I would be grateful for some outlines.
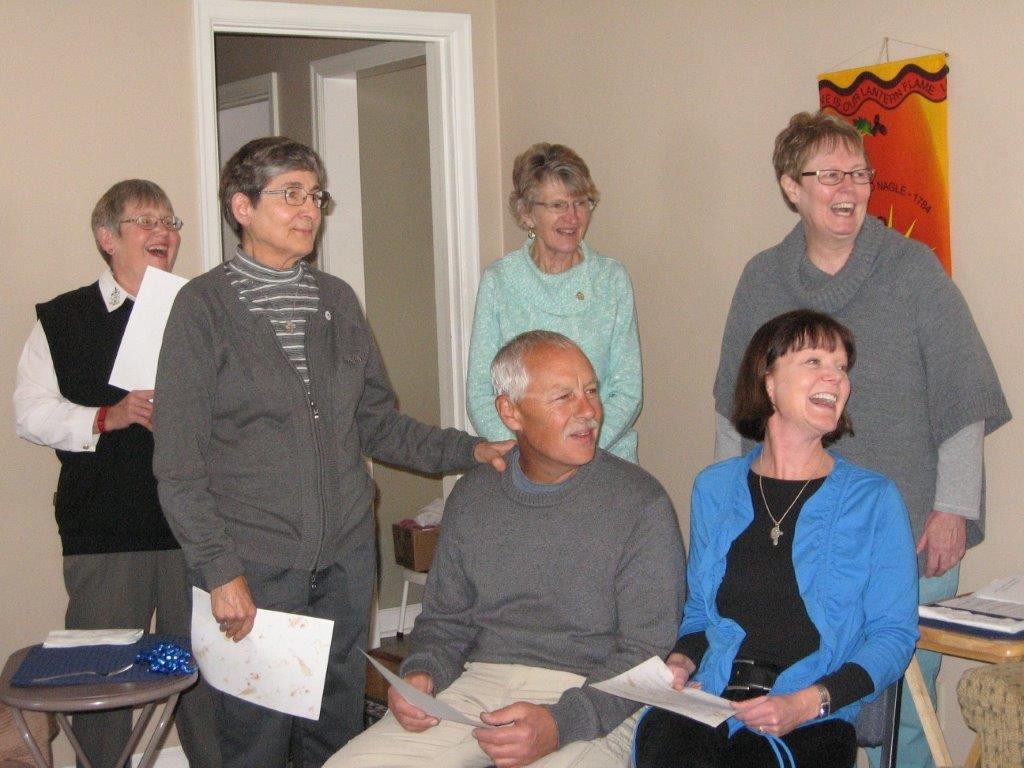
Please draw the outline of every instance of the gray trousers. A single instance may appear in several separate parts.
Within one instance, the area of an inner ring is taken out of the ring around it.
[[[155,611],[157,633],[189,636],[191,621],[191,593],[181,550],[160,551],[127,552],[66,556],[63,562],[64,578],[69,600],[65,623],[68,629],[141,628],[148,631]],[[191,768],[217,768],[221,766],[214,722],[214,703],[212,690],[202,681],[180,697],[175,723],[181,743]],[[128,708],[104,712],[80,714],[73,716],[73,729],[95,768],[113,768],[131,730],[132,710]]]
[[[317,768],[363,729],[364,693],[366,660],[359,651],[367,646],[372,593],[376,570],[375,542],[370,539],[344,555],[342,561],[314,573],[245,562],[246,580],[257,607],[330,619],[335,621],[319,721],[314,721],[277,712],[216,691],[219,739],[224,768],[285,768],[290,756],[292,768]]]

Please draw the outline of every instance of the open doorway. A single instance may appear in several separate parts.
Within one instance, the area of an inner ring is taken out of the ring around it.
[[[426,198],[426,213],[409,218],[426,218],[426,229],[420,228],[419,262],[406,265],[374,263],[366,268],[367,288],[385,281],[394,284],[386,269],[395,271],[415,289],[428,288],[429,301],[407,302],[402,312],[375,310],[372,292],[367,295],[366,307],[404,409],[430,422],[463,427],[467,424],[464,409],[465,366],[479,267],[473,117],[468,17],[462,15],[387,11],[299,5],[219,2],[212,0],[195,0],[199,73],[202,235],[206,265],[212,266],[220,259],[219,226],[216,190],[219,162],[216,139],[215,54],[222,38],[248,37],[248,53],[251,57],[253,37],[267,44],[272,38],[288,40],[294,46],[322,49],[317,59],[337,55],[337,48],[353,50],[385,47],[388,41],[417,44],[419,60],[414,66],[387,67],[369,74],[377,88],[386,74],[396,81],[386,87],[399,90],[420,89],[426,102],[424,118],[428,128],[419,175],[422,194],[393,181],[388,196],[395,202],[410,194]],[[301,112],[308,121],[315,96],[311,92],[304,109],[293,110],[282,90],[280,98],[280,132],[323,148],[332,137],[313,133],[336,129],[333,120],[302,130],[289,122]],[[390,525],[382,513],[382,528],[389,534],[381,539],[383,573],[382,604],[395,605],[400,582],[391,558]],[[433,374],[434,416],[420,411],[421,397],[403,392],[399,367],[422,380],[425,369]],[[433,344],[401,344],[390,354],[384,336],[400,338],[402,326],[426,330]],[[429,361],[414,361],[411,350],[429,350]],[[345,272],[330,256],[323,265],[331,272]],[[402,517],[416,513],[406,506],[387,515]],[[397,472],[401,483],[423,480]],[[330,236],[344,243],[351,240],[328,228]],[[338,188],[333,173],[330,182],[332,194]],[[279,62],[267,66],[284,74]],[[375,255],[389,250],[374,246]],[[359,200],[369,199],[364,189]],[[398,321],[391,329],[386,320]]]

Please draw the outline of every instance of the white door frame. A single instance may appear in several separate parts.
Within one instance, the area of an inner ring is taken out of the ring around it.
[[[440,413],[442,424],[468,428],[465,406],[465,377],[474,301],[479,277],[479,241],[471,25],[468,14],[423,12],[234,0],[193,0],[196,55],[200,186],[200,240],[206,269],[220,263],[220,230],[219,223],[214,34],[233,33],[392,40],[426,43],[428,70],[428,101],[437,104],[436,124],[431,124],[432,155],[435,134],[438,138],[442,160],[432,172],[435,254],[435,284],[438,312]]]
[[[366,310],[360,158],[359,117],[357,80],[360,72],[371,69],[378,71],[383,67],[413,60],[424,60],[427,45],[420,42],[391,42],[365,48],[310,62],[310,73],[313,145],[320,155],[327,169],[330,189],[336,204],[321,237],[319,255],[320,268],[349,282]],[[443,145],[431,130],[430,157],[432,198],[443,182]],[[444,243],[434,239],[434,275],[446,272]],[[436,321],[439,337],[447,334],[448,320],[439,309]],[[432,211],[434,228],[444,227],[442,207],[434,205]],[[439,109],[439,105],[430,102],[428,93],[428,115]],[[442,289],[435,278],[435,295]],[[427,82],[431,80],[433,72],[427,71]],[[428,118],[430,127],[439,122]]]

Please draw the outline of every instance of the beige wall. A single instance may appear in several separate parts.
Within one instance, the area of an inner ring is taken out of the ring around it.
[[[712,459],[713,434],[711,389],[728,303],[743,264],[757,251],[777,242],[796,221],[779,199],[770,161],[773,138],[794,112],[817,107],[816,76],[867,48],[850,66],[872,62],[884,35],[950,51],[950,148],[952,228],[955,279],[972,308],[1018,418],[987,440],[989,536],[963,563],[962,586],[973,589],[1000,574],[1024,569],[1024,530],[1018,512],[1024,488],[1017,447],[1024,436],[1024,386],[1015,375],[1024,365],[1021,329],[1024,280],[1018,261],[1024,234],[1024,202],[1016,180],[1024,178],[1019,127],[1024,117],[1019,75],[1024,59],[1018,32],[1024,22],[1024,6],[1014,0],[965,5],[959,2],[866,0],[856,5],[813,1],[782,3],[656,0],[642,2],[497,0],[502,189],[506,193],[512,157],[535,140],[562,141],[576,148],[587,161],[603,195],[587,241],[629,267],[635,286],[644,359],[645,405],[638,424],[641,463],[664,482],[685,525],[690,487],[695,473]],[[955,711],[955,675],[945,675],[944,708]],[[506,250],[518,244],[522,235],[505,216]],[[893,45],[898,58],[921,53]]]
[[[788,3],[578,0],[383,0],[350,4],[472,14],[482,252],[487,263],[518,243],[519,234],[503,212],[513,154],[538,138],[566,141],[586,157],[604,194],[589,240],[625,263],[635,282],[645,359],[646,405],[639,424],[642,462],[664,481],[684,519],[691,477],[711,458],[711,382],[728,299],[745,259],[779,239],[794,221],[778,199],[768,162],[772,138],[793,111],[815,107],[815,76],[865,48],[875,51],[884,35],[950,50],[950,139],[955,275],[989,344],[1013,408],[1020,411],[1024,386],[1012,375],[1024,367],[1020,328],[1023,281],[1018,255],[1024,236],[1024,156],[1018,149],[1024,106],[1018,81],[1024,57],[1016,32],[1024,25],[1024,7],[1015,0],[968,4],[948,0],[864,1],[856,5],[817,0]],[[44,0],[6,0],[0,44],[8,53],[0,78],[4,96],[0,240],[6,268],[0,290],[5,332],[0,343],[0,368],[8,372],[0,394],[0,421],[11,425],[10,391],[19,348],[32,323],[34,303],[94,279],[101,266],[86,228],[91,204],[113,180],[147,175],[164,185],[186,223],[178,273],[194,276],[202,264],[195,227],[198,211],[191,1],[167,0],[140,8],[127,0],[96,0],[86,5]],[[65,602],[51,501],[57,464],[49,452],[17,440],[9,426],[0,432],[0,489],[2,609],[8,620],[0,630],[0,654],[6,654],[60,624]],[[1015,462],[1023,431],[1020,418],[987,440],[990,538],[964,561],[963,583],[968,589],[1023,565],[1024,532],[1016,513],[1024,482]]]
[[[429,423],[440,422],[436,311],[434,285],[432,212],[431,206],[426,67],[422,65],[358,79],[360,153],[366,298],[366,312],[403,412]],[[393,554],[392,523],[415,515],[419,509],[443,493],[440,479],[397,470],[379,463],[373,469],[378,489],[377,513],[381,567],[380,604],[385,606],[400,604],[402,579]],[[410,602],[419,602],[420,587],[410,592]]]

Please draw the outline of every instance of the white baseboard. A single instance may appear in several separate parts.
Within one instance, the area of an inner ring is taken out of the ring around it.
[[[393,637],[398,633],[401,611],[399,607],[382,609],[377,612],[375,636],[378,642],[374,643],[374,648],[379,644],[379,639]],[[408,633],[412,628],[415,620],[421,611],[421,604],[416,603],[407,605],[404,632]]]
[[[190,768],[181,746],[175,746],[173,747],[166,747],[161,750],[154,765],[154,768]],[[132,759],[132,765],[135,766],[141,761],[142,754],[135,754]],[[63,768],[75,768],[74,764]]]

